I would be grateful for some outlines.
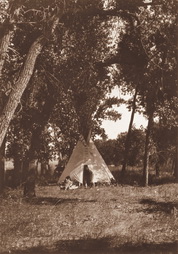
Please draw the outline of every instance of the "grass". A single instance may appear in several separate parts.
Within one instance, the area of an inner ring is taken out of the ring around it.
[[[6,197],[0,198],[0,253],[79,253],[87,250],[91,253],[111,253],[106,250],[120,250],[119,254],[123,250],[135,249],[137,253],[145,248],[149,250],[149,253],[155,253],[150,251],[165,248],[172,248],[173,252],[166,253],[178,253],[177,249],[178,233],[178,184],[171,183],[169,184],[164,184],[144,188],[136,186],[125,186],[121,185],[104,187],[106,186],[95,187],[86,189],[82,188],[74,190],[64,191],[60,190],[58,186],[37,186],[36,191],[37,197],[31,200],[22,199],[22,189],[14,190],[9,189],[6,193]]]

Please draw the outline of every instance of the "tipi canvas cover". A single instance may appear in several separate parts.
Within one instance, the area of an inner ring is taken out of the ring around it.
[[[84,165],[88,165],[88,167],[92,173],[93,177],[92,178],[92,182],[95,183],[99,182],[102,183],[110,183],[112,178],[113,180],[114,178],[95,145],[91,139],[88,144],[83,140],[79,140],[62,174],[59,179],[59,183],[62,183],[68,175],[74,181],[76,181],[82,184],[83,184],[83,173]]]

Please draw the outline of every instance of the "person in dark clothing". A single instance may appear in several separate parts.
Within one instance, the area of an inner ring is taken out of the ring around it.
[[[86,187],[91,187],[92,186],[92,182],[93,174],[91,170],[89,169],[88,165],[84,165],[83,172],[83,185]]]

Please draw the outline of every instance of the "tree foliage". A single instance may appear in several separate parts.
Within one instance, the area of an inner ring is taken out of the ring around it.
[[[175,120],[177,109],[176,84],[176,66],[177,62],[176,55],[176,1],[172,0],[167,1],[153,0],[152,2],[139,0],[129,1],[118,0],[114,1],[71,0],[65,1],[10,0],[0,4],[0,21],[1,25],[0,52],[0,76],[2,76],[0,91],[1,107],[0,123],[1,144],[11,121],[14,116],[16,116],[10,128],[9,140],[13,144],[10,149],[15,151],[23,157],[27,150],[33,150],[31,157],[38,157],[36,153],[42,157],[49,158],[51,153],[49,145],[51,141],[55,144],[53,148],[58,146],[57,142],[64,146],[59,151],[71,151],[72,145],[81,133],[86,139],[92,129],[94,134],[103,134],[103,130],[100,128],[101,120],[108,117],[115,120],[120,116],[112,110],[112,105],[122,102],[114,98],[108,99],[106,95],[116,84],[122,86],[124,92],[138,90],[137,106],[142,107],[146,116],[152,121],[157,117],[165,127],[170,129],[178,125]],[[56,136],[49,135],[48,127],[55,130]],[[66,144],[70,141],[70,145]]]

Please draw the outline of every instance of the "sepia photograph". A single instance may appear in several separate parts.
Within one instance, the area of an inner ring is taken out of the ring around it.
[[[178,0],[0,0],[0,254],[178,254],[178,63]]]

